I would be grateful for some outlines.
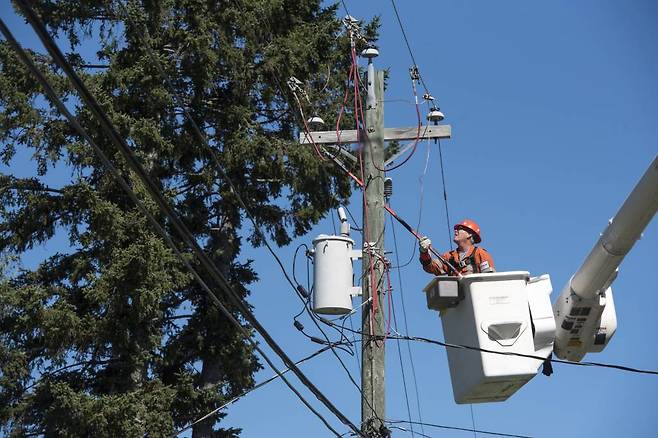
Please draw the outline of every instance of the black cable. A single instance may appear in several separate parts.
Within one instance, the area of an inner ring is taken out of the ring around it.
[[[517,438],[532,438],[531,436],[505,433],[489,431],[485,430],[479,430],[468,428],[449,426],[438,424],[432,423],[410,422],[402,420],[387,420],[387,423],[392,424],[422,424],[426,426],[431,427],[449,430],[454,430],[468,432],[473,432],[497,436]]]
[[[414,337],[406,336],[401,338],[404,339],[425,342],[451,348],[457,348],[502,355],[522,357],[555,363],[578,366],[591,367],[601,367],[642,374],[658,375],[658,371],[650,370],[646,370],[620,365],[588,361],[582,362],[577,362],[558,359],[551,357],[547,358],[543,358],[539,356],[512,352],[504,352],[469,346],[457,344],[446,343],[439,341],[421,337]]]
[[[46,30],[44,25],[26,0],[18,0],[17,3],[57,65],[64,71],[113,143],[117,146],[131,168],[142,181],[163,214],[168,217],[179,235],[195,254],[197,259],[212,278],[215,284],[221,288],[231,302],[274,351],[312,393],[338,418],[355,432],[360,433],[358,428],[324,396],[314,384],[298,369],[287,355],[255,317],[248,306],[232,288],[221,272],[212,263],[183,223],[173,212],[168,204],[124,140],[119,134],[103,110],[68,62]],[[206,283],[196,274],[197,280],[211,299],[228,319],[241,330],[246,337],[274,370],[278,371],[242,325],[221,302]],[[320,414],[316,411],[312,407],[288,381],[289,386],[309,409],[316,414],[333,433],[338,434]],[[182,256],[173,242],[160,226],[160,230],[164,233],[163,237],[173,245],[172,249],[183,260]],[[190,268],[189,262],[184,261]]]
[[[405,371],[403,363],[401,344],[400,340],[398,338],[396,341],[401,372],[404,392],[406,407],[411,430],[412,437],[415,436],[412,420],[411,411],[408,394],[406,379]],[[397,332],[397,320],[395,310],[395,306],[391,306],[395,331]],[[389,318],[391,317],[389,314]]]
[[[658,371],[640,369],[623,365],[611,364],[589,361],[581,362],[577,362],[553,358],[552,356],[544,357],[533,355],[514,352],[496,351],[483,348],[459,344],[448,343],[428,338],[415,336],[395,335],[389,335],[388,339],[399,339],[403,340],[424,342],[450,348],[456,348],[507,356],[514,356],[538,360],[544,362],[556,363],[568,365],[591,367],[598,367],[614,369],[641,374],[658,375]],[[355,333],[363,335],[363,332],[355,331]],[[383,336],[378,336],[377,339],[383,339]]]
[[[402,304],[403,316],[403,320],[405,328],[405,333],[409,333],[409,329],[408,324],[406,308],[404,297],[402,277],[402,272],[399,263],[399,253],[395,229],[395,222],[391,220],[392,224],[393,238],[396,258],[400,291],[400,299]],[[411,345],[407,342],[407,346],[411,367],[417,405],[418,417],[422,423],[422,417],[418,385],[417,377],[411,349]],[[424,430],[421,425],[421,430],[424,434]]]
[[[353,226],[352,224],[351,228],[356,231],[363,231],[363,228],[357,226],[358,222],[355,218],[346,204],[343,204],[344,209],[346,210],[352,221]]]
[[[307,244],[301,243],[296,249],[294,253],[292,264],[292,277],[294,281],[297,286],[297,291],[304,295],[307,300],[310,296],[310,292],[307,288],[303,288],[304,292],[300,291],[300,286],[302,286],[296,278],[296,259],[300,248],[305,247],[306,251],[306,254],[308,254],[309,248]],[[307,258],[307,281],[308,279],[308,256]]]
[[[471,403],[469,404],[471,417],[472,422],[472,426],[474,435],[474,438],[477,438],[477,433],[475,429],[475,422],[473,404]]]
[[[182,433],[190,429],[195,425],[204,420],[212,416],[221,410],[237,401],[252,392],[275,380],[280,376],[277,374],[255,385],[249,389],[234,397],[230,400],[212,411],[195,420],[187,426],[181,429],[172,436],[176,437]],[[295,362],[295,365],[299,365],[317,356],[331,348],[330,346],[326,346]],[[284,369],[281,374],[287,373],[291,369]]]
[[[405,428],[398,426],[389,424],[389,429],[394,430],[399,430],[405,432],[411,432],[413,437],[414,434],[413,429],[413,425],[412,427],[410,423],[411,429],[411,431]],[[415,433],[424,438],[433,438],[433,437],[424,433],[420,432],[415,432]]]
[[[352,319],[352,314],[350,314],[347,319],[349,319],[349,322],[352,333],[352,340],[353,344],[356,344],[356,339],[355,335],[354,330]],[[357,369],[358,367],[360,374],[361,372],[361,359],[359,355],[359,349],[355,347],[355,352],[357,363]],[[343,328],[345,328],[344,325]]]
[[[344,0],[341,0],[341,3],[343,7],[344,8],[347,15],[350,15],[348,9]]]
[[[430,154],[430,147],[428,142],[425,166],[423,172],[419,178],[419,184],[420,188],[419,199],[418,220],[417,223],[416,230],[419,230],[421,226],[423,209],[424,205],[424,187],[425,179],[428,167]],[[403,268],[411,264],[415,258],[417,245],[413,242],[411,255],[408,260],[404,263],[400,264],[396,244],[396,266],[392,266],[391,269],[398,269]],[[394,239],[395,237],[395,223],[392,221],[393,227]]]
[[[392,5],[400,28],[412,61],[415,68],[417,65],[411,46],[407,37],[406,33],[396,6],[395,0],[391,0]],[[424,88],[426,93],[429,94],[429,90],[422,76],[418,70],[418,76]]]
[[[448,248],[452,248],[452,234],[450,231],[450,223],[451,225],[450,219],[448,202],[447,193],[447,189],[445,180],[444,165],[443,161],[442,150],[440,140],[437,140],[439,152],[440,160],[441,175],[443,191],[443,195],[445,208],[447,229],[448,231]]]

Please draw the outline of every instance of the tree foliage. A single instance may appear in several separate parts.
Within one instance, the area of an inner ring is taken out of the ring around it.
[[[43,92],[6,43],[0,41],[0,156],[7,169],[0,177],[0,253],[4,255],[0,278],[0,428],[12,436],[43,433],[48,436],[159,436],[168,434],[253,385],[253,373],[261,367],[249,344],[213,306],[189,274],[81,138],[44,97]],[[35,8],[59,42],[69,44],[67,56],[185,223],[233,286],[245,298],[257,275],[241,254],[243,244],[261,245],[264,238],[247,220],[236,195],[240,196],[258,224],[278,246],[306,232],[331,209],[348,199],[352,188],[344,174],[295,141],[301,122],[286,82],[291,75],[303,80],[309,99],[304,109],[333,121],[342,102],[349,62],[349,40],[342,30],[336,6],[323,7],[318,0],[283,0],[221,1],[199,0],[111,1],[35,0]],[[99,146],[106,152],[164,228],[169,226],[85,106],[80,103],[67,80],[45,54],[31,54]],[[237,190],[233,191],[194,132],[148,52],[148,43]],[[68,243],[29,268],[19,264],[27,252],[62,235]],[[222,429],[212,420],[195,425],[194,436],[237,436],[240,429]],[[19,167],[27,155],[36,164],[37,174],[25,176]],[[376,21],[363,30],[370,39],[376,38]],[[353,122],[349,110],[342,121],[347,129]]]

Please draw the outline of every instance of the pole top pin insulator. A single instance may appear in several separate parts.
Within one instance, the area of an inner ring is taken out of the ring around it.
[[[366,48],[361,52],[361,57],[368,58],[366,59],[371,59],[376,57],[379,56],[379,51],[374,47],[370,46]]]
[[[430,111],[427,116],[427,120],[436,123],[441,122],[445,117],[438,107],[432,107]]]

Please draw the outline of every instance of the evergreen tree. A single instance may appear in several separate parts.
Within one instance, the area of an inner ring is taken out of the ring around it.
[[[0,175],[0,319],[0,429],[12,436],[44,434],[51,436],[164,436],[253,385],[253,374],[261,367],[249,344],[218,311],[83,140],[44,97],[43,91],[4,41],[0,43],[0,157],[10,171]],[[286,82],[291,75],[303,80],[309,97],[305,110],[333,121],[341,104],[349,65],[349,40],[344,34],[336,6],[322,7],[319,0],[196,0],[114,1],[40,0],[34,6],[52,33],[70,44],[68,57],[185,223],[233,286],[245,298],[257,276],[240,252],[243,244],[262,245],[263,237],[245,219],[245,212],[181,110],[145,47],[148,42],[242,198],[258,224],[278,246],[306,232],[331,209],[348,199],[353,186],[339,168],[318,159],[313,149],[295,142],[301,122]],[[125,176],[141,199],[166,228],[167,223],[85,106],[79,102],[61,71],[43,54],[31,54],[87,130]],[[67,237],[69,245],[29,269],[19,264],[23,254],[61,234]],[[193,436],[236,437],[241,430],[219,428],[219,416],[194,426]],[[37,164],[38,173],[27,178],[11,171],[26,151]],[[89,45],[98,46],[97,59],[91,61],[77,53]],[[376,37],[376,21],[367,25],[363,33],[371,40]],[[343,119],[345,129],[354,127],[349,111]]]

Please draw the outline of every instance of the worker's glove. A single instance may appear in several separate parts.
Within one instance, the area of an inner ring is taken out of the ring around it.
[[[431,245],[431,240],[426,236],[424,236],[420,239],[419,244],[419,248],[420,252],[425,253],[429,252],[429,248]]]

